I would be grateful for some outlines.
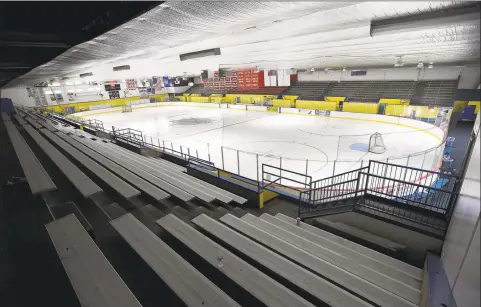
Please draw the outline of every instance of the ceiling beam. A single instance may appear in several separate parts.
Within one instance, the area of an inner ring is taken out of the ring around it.
[[[59,42],[44,42],[22,41],[0,41],[0,47],[19,47],[40,48],[61,48],[66,49],[70,48],[70,45],[65,43]]]

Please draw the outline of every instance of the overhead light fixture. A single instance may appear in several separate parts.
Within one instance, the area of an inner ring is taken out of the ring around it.
[[[434,66],[433,65],[434,63],[433,62],[429,62],[429,64],[428,68],[433,68]]]
[[[69,86],[73,85],[73,82],[69,81],[64,84]]]
[[[80,89],[75,90],[78,92],[82,92],[84,90]]]
[[[346,67],[343,67],[342,70],[344,72],[347,70]]]
[[[423,68],[424,66],[423,62],[419,62],[417,66],[417,68]]]
[[[54,93],[51,91],[45,91],[45,94],[50,95]]]
[[[60,83],[56,82],[52,83],[52,86],[60,86]]]
[[[66,92],[71,93],[75,92],[73,91],[75,90],[69,90]]]
[[[55,94],[61,94],[63,92],[59,91],[54,91]]]
[[[82,82],[80,81],[75,81],[74,84],[77,85],[82,85]]]
[[[404,65],[403,61],[401,56],[399,56],[394,65],[394,67],[403,67]]]
[[[192,60],[193,59],[211,56],[214,56],[221,55],[221,51],[220,48],[215,48],[211,49],[193,52],[182,54],[179,55],[180,61]]]
[[[314,70],[316,69],[312,67],[310,70],[312,72],[316,71]]]

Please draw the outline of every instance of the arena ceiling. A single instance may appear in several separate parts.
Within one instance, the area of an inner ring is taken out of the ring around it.
[[[7,86],[26,85],[61,77],[78,78],[79,74],[91,72],[93,79],[100,80],[128,76],[137,76],[199,74],[202,69],[212,69],[256,66],[261,69],[324,68],[392,67],[400,59],[405,66],[416,66],[420,61],[437,65],[458,64],[479,62],[480,50],[480,5],[475,2],[405,2],[202,2],[171,2],[167,1],[147,12],[91,40],[72,47],[54,59],[11,81]],[[222,55],[206,57],[180,62],[179,54],[204,50],[219,47]],[[130,65],[130,71],[113,72],[112,66]]]

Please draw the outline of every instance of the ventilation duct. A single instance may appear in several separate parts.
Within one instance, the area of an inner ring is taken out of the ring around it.
[[[119,66],[113,67],[113,71],[117,71],[130,70],[130,65],[121,65],[123,66]]]
[[[408,31],[417,31],[436,28],[444,28],[459,24],[465,24],[469,22],[479,23],[479,7],[477,12],[473,12],[473,8],[465,8],[443,11],[433,12],[383,20],[375,21],[371,22],[371,36],[375,36],[392,34],[405,32]]]
[[[181,54],[179,55],[180,59],[180,61],[184,61],[194,59],[211,56],[221,55],[221,53],[220,48],[213,48],[215,49],[211,49],[193,52],[189,53]]]

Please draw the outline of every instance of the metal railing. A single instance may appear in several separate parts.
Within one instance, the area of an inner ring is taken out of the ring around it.
[[[311,182],[309,188],[300,192],[298,214],[299,218],[310,218],[336,212],[340,209],[350,208],[351,210],[370,211],[377,211],[386,219],[401,221],[412,228],[425,231],[428,226],[436,235],[443,236],[449,223],[458,194],[460,183],[457,176],[376,161],[370,161],[368,166],[338,175]]]

